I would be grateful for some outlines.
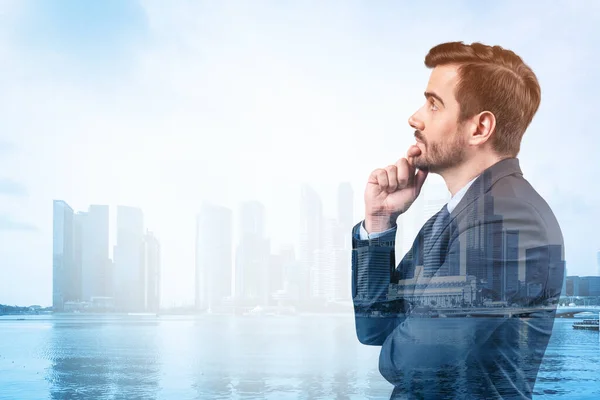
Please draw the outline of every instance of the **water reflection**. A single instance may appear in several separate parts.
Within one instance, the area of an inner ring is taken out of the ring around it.
[[[128,321],[116,321],[98,320],[81,322],[70,321],[66,322],[56,321],[53,325],[49,349],[51,364],[46,379],[50,384],[50,394],[52,399],[103,399],[116,397],[131,399],[156,399],[159,388],[159,375],[160,367],[157,356],[155,323],[142,322],[133,324]]]
[[[295,319],[262,319],[239,319],[230,324],[217,318],[212,319],[211,326],[197,331],[197,341],[191,345],[191,350],[203,356],[196,365],[193,386],[198,399],[206,397],[228,399],[252,399],[256,398],[279,399],[305,399],[358,398],[388,398],[392,390],[369,362],[364,362],[364,353],[369,352],[354,345],[355,338],[350,318],[327,321],[323,317]],[[207,343],[220,343],[215,346],[206,346]],[[372,355],[376,361],[376,354],[371,350]]]
[[[343,317],[320,316],[295,318],[232,318],[227,316],[208,318],[160,318],[154,321],[109,319],[103,320],[72,320],[57,318],[47,322],[23,321],[0,321],[0,398],[24,400],[51,399],[359,399],[389,399],[394,387],[382,377],[378,369],[379,347],[357,344],[353,316]],[[572,330],[573,320],[559,318],[554,321],[553,334],[543,359],[533,393],[535,399],[600,399],[600,346],[597,332]],[[519,338],[518,342],[509,345],[516,350],[503,356],[518,363],[525,362],[521,348],[531,348],[534,335],[527,335],[529,328],[520,323],[521,335],[509,335],[499,330],[499,336]],[[463,369],[442,369],[435,378],[441,384],[466,390],[459,382],[471,381]],[[425,386],[424,375],[417,370],[415,385]]]

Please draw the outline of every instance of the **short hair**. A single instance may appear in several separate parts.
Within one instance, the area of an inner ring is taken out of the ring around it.
[[[492,136],[492,147],[500,155],[514,157],[519,153],[522,138],[538,109],[541,98],[541,90],[536,76],[529,66],[517,55],[513,51],[497,46],[491,46],[476,42],[469,45],[459,42],[448,42],[437,45],[430,49],[425,58],[425,65],[429,68],[453,64],[458,65],[459,80],[455,92],[455,97],[460,106],[459,123],[485,110],[493,113],[496,118],[495,132]]]

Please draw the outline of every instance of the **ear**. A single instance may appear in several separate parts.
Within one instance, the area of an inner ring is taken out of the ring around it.
[[[487,111],[483,111],[472,118],[472,128],[471,134],[469,138],[470,143],[474,145],[480,145],[488,141],[495,130],[496,123],[496,119],[493,113]]]

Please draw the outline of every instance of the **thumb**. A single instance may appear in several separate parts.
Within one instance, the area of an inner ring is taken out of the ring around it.
[[[415,196],[419,196],[422,187],[428,175],[428,171],[426,170],[418,170],[416,174],[414,179],[415,189]]]

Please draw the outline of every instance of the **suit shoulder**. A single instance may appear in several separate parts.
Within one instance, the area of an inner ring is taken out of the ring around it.
[[[548,240],[555,243],[563,243],[562,232],[558,221],[549,204],[522,175],[510,175],[499,180],[484,197],[491,208],[490,212],[496,216],[500,216],[515,228],[527,226],[536,226],[539,230],[544,232]]]

